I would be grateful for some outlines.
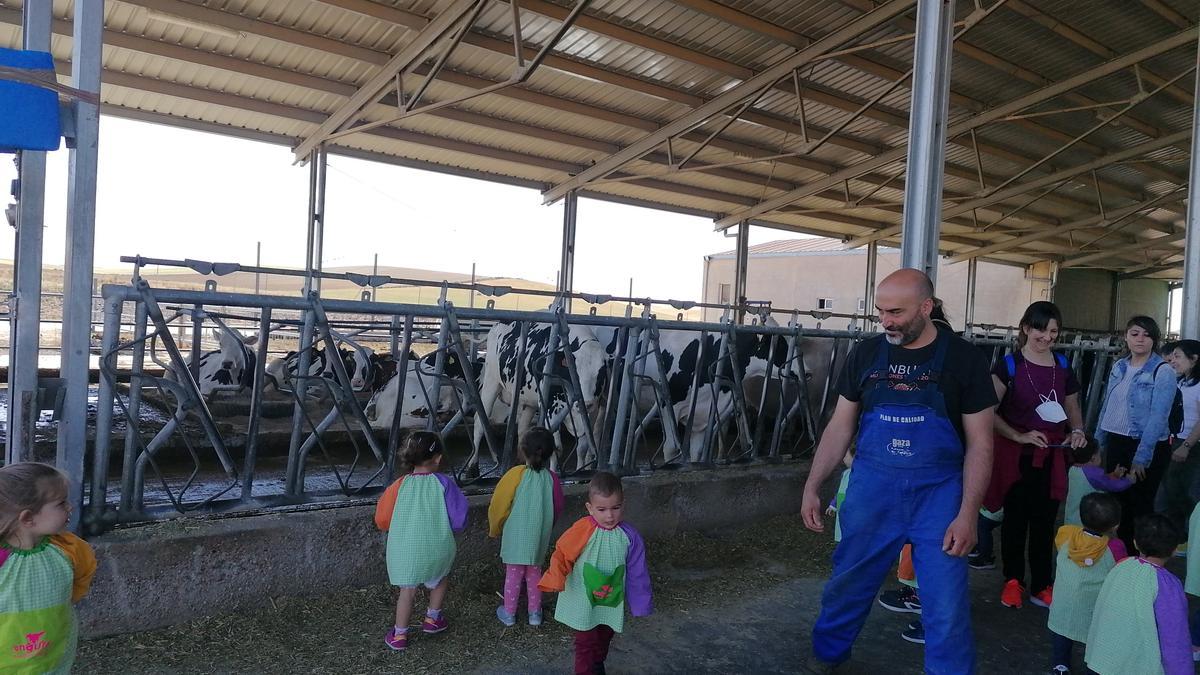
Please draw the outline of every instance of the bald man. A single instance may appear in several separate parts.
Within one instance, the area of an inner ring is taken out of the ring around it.
[[[834,552],[832,577],[823,591],[821,611],[813,630],[813,657],[809,663],[810,672],[828,672],[850,658],[852,646],[862,628],[882,582],[905,544],[911,542],[917,576],[921,581],[921,610],[925,633],[926,673],[962,675],[975,672],[975,653],[969,613],[966,555],[975,544],[977,516],[991,469],[993,407],[997,404],[985,357],[970,344],[931,321],[935,289],[927,276],[918,270],[902,269],[883,279],[876,292],[876,308],[884,333],[860,342],[850,353],[836,386],[839,396],[832,418],[823,432],[804,491],[802,514],[806,527],[817,532],[825,531],[819,490],[855,439],[857,452],[840,516],[842,539]]]

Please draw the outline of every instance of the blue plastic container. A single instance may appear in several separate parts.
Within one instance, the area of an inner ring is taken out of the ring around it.
[[[0,152],[11,152],[17,150],[57,150],[60,146],[60,123],[58,94],[52,90],[7,79],[0,79]],[[54,72],[53,56],[45,52],[16,50],[0,48],[0,66],[12,68]]]

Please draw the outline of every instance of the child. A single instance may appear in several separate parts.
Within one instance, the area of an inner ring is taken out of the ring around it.
[[[23,462],[0,467],[0,641],[0,672],[40,673],[69,672],[74,662],[77,638],[77,626],[72,605],[87,594],[97,562],[91,547],[77,536],[64,531],[71,511],[67,501],[69,487],[66,477],[53,467],[41,463]]]
[[[632,526],[623,522],[623,490],[620,478],[608,472],[597,472],[589,483],[586,507],[590,515],[577,521],[559,538],[548,570],[539,583],[540,590],[560,593],[555,610],[555,619],[575,630],[575,675],[603,675],[605,662],[614,632],[622,632],[626,600],[633,616],[647,616],[653,612],[650,581],[646,565],[644,543],[640,535]]]
[[[1139,518],[1135,525],[1135,546],[1142,554],[1136,558],[1128,558],[1115,566],[1105,579],[1098,597],[1088,635],[1085,658],[1087,666],[1100,675],[1125,675],[1133,673],[1162,673],[1166,675],[1193,674],[1186,625],[1186,601],[1180,581],[1162,566],[1172,556],[1181,536],[1169,518],[1158,513]]]
[[[1119,562],[1128,556],[1121,539],[1115,537],[1115,531],[1121,520],[1121,506],[1115,497],[1102,491],[1085,495],[1078,506],[1084,526],[1064,525],[1059,530],[1054,541],[1058,552],[1054,600],[1049,609],[1048,626],[1051,632],[1053,657],[1052,673],[1070,673],[1071,655],[1074,644],[1086,642],[1097,597],[1107,574]]]
[[[1089,444],[1072,450],[1073,465],[1068,471],[1068,488],[1064,516],[1064,525],[1081,526],[1080,503],[1085,495],[1096,492],[1119,492],[1129,489],[1134,483],[1133,479],[1125,478],[1126,468],[1120,467],[1109,475],[1104,472],[1102,459],[1095,444]]]
[[[968,554],[968,566],[973,569],[980,570],[990,570],[995,569],[994,540],[993,533],[996,527],[1000,526],[1003,522],[1004,510],[1002,506],[995,511],[988,510],[985,506],[980,506],[979,515],[977,522],[977,543],[974,550]]]
[[[448,627],[442,608],[448,586],[447,578],[457,550],[452,532],[461,532],[465,526],[467,511],[466,498],[450,476],[436,472],[442,459],[443,447],[438,434],[423,431],[410,433],[399,453],[400,466],[406,474],[389,486],[376,507],[375,524],[387,533],[386,558],[390,584],[400,588],[393,628],[388,631],[384,641],[390,649],[406,650],[410,618],[417,587],[423,585],[430,590],[429,606],[422,625],[423,633],[430,634],[442,632]]]
[[[838,515],[844,501],[846,493],[854,459],[854,449],[852,446],[847,452],[843,459],[843,463],[846,468],[842,472],[836,494],[834,498],[830,503],[826,511],[826,516],[835,516],[834,539],[835,543],[841,541],[840,515]]]
[[[1200,597],[1200,544],[1187,555],[1185,590],[1187,594]],[[1191,638],[1193,661],[1200,661],[1200,608],[1191,617]],[[1189,523],[1189,541],[1200,542],[1200,503],[1193,510]]]
[[[515,626],[518,599],[523,578],[526,586],[529,625],[540,626],[542,622],[542,597],[537,585],[542,575],[542,565],[549,547],[552,526],[563,509],[563,495],[558,476],[544,466],[555,450],[554,438],[546,428],[536,427],[529,430],[520,441],[519,454],[524,464],[510,469],[497,484],[489,508],[489,537],[501,537],[501,557],[506,569],[503,604],[497,608],[496,615],[505,626]]]

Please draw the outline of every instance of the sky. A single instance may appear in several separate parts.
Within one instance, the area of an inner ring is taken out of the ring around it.
[[[95,255],[96,268],[130,269],[118,263],[121,256],[132,255],[254,264],[256,242],[262,241],[263,265],[303,268],[309,169],[291,164],[292,154],[286,147],[107,116],[101,119]],[[559,264],[562,205],[543,206],[538,191],[331,155],[327,177],[325,266],[370,265],[377,252],[380,265],[470,273],[473,261],[480,276],[512,276],[554,284]],[[714,232],[711,220],[581,198],[577,223],[575,290],[596,293],[625,294],[632,276],[635,294],[663,299],[700,299],[703,255],[733,249],[734,240]],[[67,149],[50,154],[47,179],[44,263],[62,264],[64,255]],[[9,155],[0,160],[0,200],[8,204],[8,185],[17,173]],[[754,227],[750,244],[805,236]],[[0,258],[12,259],[13,230],[6,227],[0,237]]]

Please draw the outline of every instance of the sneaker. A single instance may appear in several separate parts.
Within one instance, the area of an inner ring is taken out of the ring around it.
[[[442,632],[448,628],[448,621],[443,617],[436,618],[426,615],[422,625],[422,631],[426,634],[434,634]]]
[[[1051,675],[1069,675],[1070,671],[1068,666],[1059,664],[1061,665],[1057,665],[1050,671]]]
[[[902,586],[897,589],[881,593],[878,600],[880,605],[891,611],[901,613],[921,613],[921,604],[917,592],[909,586]]]
[[[917,644],[925,644],[925,634],[923,625],[920,621],[916,621],[909,624],[907,628],[901,633],[901,637],[905,640]]]
[[[1031,595],[1030,600],[1031,604],[1041,607],[1048,608],[1052,602],[1052,586],[1049,586],[1036,594]]]
[[[1186,558],[1187,556],[1188,543],[1184,542],[1177,547],[1174,553],[1175,557]]]
[[[528,622],[530,626],[536,627],[542,625],[543,617],[541,612],[530,612],[528,618]]]
[[[397,635],[395,632],[395,627],[391,627],[388,631],[385,637],[385,643],[391,650],[401,651],[406,650],[408,638],[407,632]]]
[[[1194,662],[1200,662],[1200,647],[1192,646],[1192,656]]]
[[[980,570],[991,570],[996,568],[994,556],[985,557],[980,555],[978,555],[973,558],[968,558],[968,566],[973,569]]]
[[[1000,599],[1001,604],[1006,607],[1019,608],[1023,607],[1023,595],[1025,591],[1024,587],[1016,579],[1009,579],[1006,583],[1002,591]]]
[[[515,625],[516,621],[516,617],[513,615],[508,613],[503,606],[498,606],[495,613],[500,622],[507,627],[511,627]]]

